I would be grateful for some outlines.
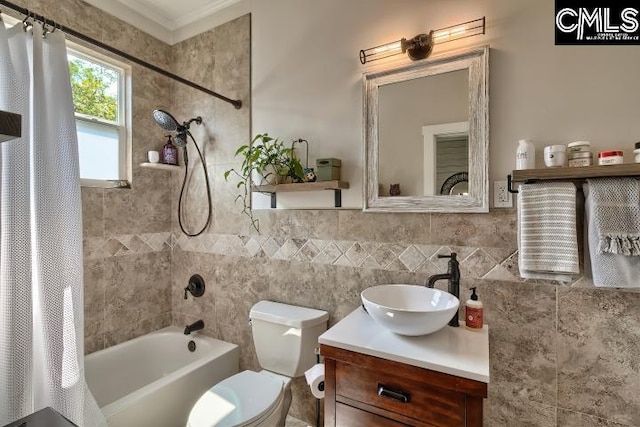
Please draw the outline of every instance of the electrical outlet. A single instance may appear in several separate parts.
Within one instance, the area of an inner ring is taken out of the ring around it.
[[[494,207],[499,208],[510,208],[513,206],[512,195],[507,188],[507,180],[503,181],[494,181]]]

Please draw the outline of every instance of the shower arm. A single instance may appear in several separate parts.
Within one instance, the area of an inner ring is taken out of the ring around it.
[[[184,131],[188,131],[190,128],[190,124],[194,122],[196,122],[197,126],[202,124],[202,119],[201,115],[196,117],[192,118],[188,121],[183,123],[180,128],[178,128],[177,132],[180,133]],[[194,138],[191,135],[192,139]]]

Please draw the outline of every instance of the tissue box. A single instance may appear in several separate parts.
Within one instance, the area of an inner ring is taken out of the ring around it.
[[[322,159],[316,159],[316,173],[318,181],[325,181],[340,180],[341,176],[341,160],[334,158],[326,158]]]

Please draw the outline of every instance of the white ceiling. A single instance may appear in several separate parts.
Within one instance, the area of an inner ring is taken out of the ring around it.
[[[136,27],[169,44],[174,44],[215,27],[222,23],[248,12],[248,4],[250,0],[83,0],[86,2]]]

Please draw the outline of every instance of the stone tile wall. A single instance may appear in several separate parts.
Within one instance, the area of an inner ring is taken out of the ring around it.
[[[503,267],[510,275],[514,273],[508,248],[454,246],[444,237],[439,244],[397,245],[420,254],[419,259],[425,258],[422,265],[434,261],[423,252],[425,246],[436,252],[455,250],[464,255],[462,283],[464,291],[475,285],[485,305],[486,320],[490,327],[491,381],[486,405],[485,426],[640,425],[639,405],[633,391],[640,385],[638,358],[640,293],[615,290],[565,286],[534,281],[493,279],[480,276],[484,270]],[[178,237],[173,252],[173,322],[180,325],[202,318],[208,326],[206,332],[242,346],[242,368],[259,369],[247,320],[251,305],[265,298],[287,303],[324,309],[330,313],[331,325],[360,305],[359,293],[368,286],[386,283],[423,284],[427,275],[444,271],[446,266],[432,263],[430,269],[408,268],[399,255],[389,264],[399,267],[382,269],[362,261],[348,265],[336,262],[316,262],[322,251],[312,259],[301,255],[309,241],[318,246],[315,239],[211,234],[197,239]],[[314,407],[302,380],[295,380],[292,415],[312,422]],[[183,299],[181,289],[193,273],[201,273],[207,282],[207,293],[201,300]],[[390,243],[328,240],[338,248],[334,257],[366,259],[364,255],[347,255],[356,247],[383,247]],[[500,253],[507,254],[503,261],[486,255],[493,263],[477,270],[471,262],[475,253]],[[513,214],[491,213],[485,217],[489,224],[498,216],[504,219]],[[385,221],[380,221],[377,233],[386,230]],[[309,235],[315,235],[314,223],[308,223]],[[361,215],[364,222],[369,214],[349,212],[348,215]],[[479,227],[474,233],[481,234],[491,227]],[[276,216],[297,216],[293,213],[278,212]],[[451,223],[450,236],[460,227]],[[313,215],[324,216],[325,212],[317,211]]]

